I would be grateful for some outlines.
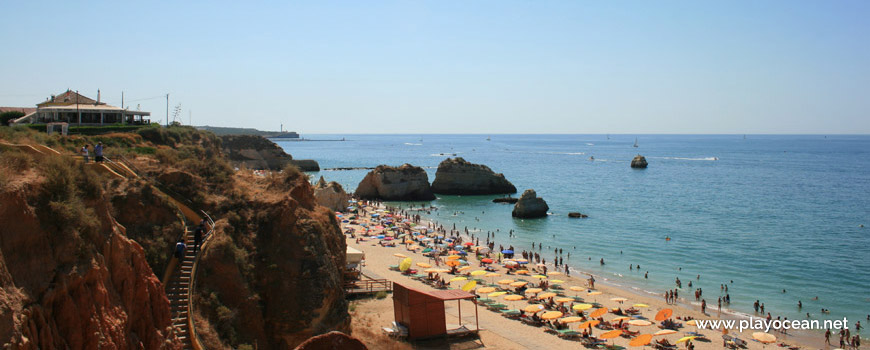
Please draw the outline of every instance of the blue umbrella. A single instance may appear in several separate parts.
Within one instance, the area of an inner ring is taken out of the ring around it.
[[[503,254],[513,254],[514,252],[513,250],[507,249],[502,251]]]
[[[380,235],[376,236],[378,239],[382,239],[385,238],[385,235]]]
[[[468,253],[464,251],[461,250],[457,252],[459,253],[457,254],[462,255],[467,255]]]

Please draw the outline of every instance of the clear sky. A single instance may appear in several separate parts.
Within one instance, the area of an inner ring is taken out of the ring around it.
[[[170,106],[180,103],[185,124],[191,111],[194,125],[243,126],[276,131],[279,127],[308,133],[870,133],[870,1],[365,1],[309,1],[304,3],[244,1],[158,1],[54,2],[0,0],[0,57],[0,106],[31,106],[69,88],[93,98],[101,88],[103,100],[118,106],[124,90],[127,104],[152,112],[152,119],[164,121],[166,99],[154,97],[170,93]]]

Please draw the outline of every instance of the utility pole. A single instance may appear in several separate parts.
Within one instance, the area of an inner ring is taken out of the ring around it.
[[[192,110],[189,110],[189,125],[192,126]]]
[[[169,120],[168,116],[169,110],[169,93],[167,93],[166,96],[166,127],[170,126],[169,125]]]
[[[79,97],[78,90],[76,90],[76,106],[77,110],[78,124],[81,125],[81,113],[79,109]]]
[[[122,91],[121,102],[121,107],[123,111],[124,108],[124,91]]]

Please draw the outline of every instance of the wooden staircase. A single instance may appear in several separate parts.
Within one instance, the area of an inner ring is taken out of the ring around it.
[[[173,273],[167,284],[166,294],[169,300],[173,327],[176,334],[182,341],[184,345],[184,349],[194,349],[191,339],[191,333],[192,321],[190,295],[191,280],[193,276],[196,254],[194,254],[194,246],[193,233],[190,227],[186,227],[184,240],[186,247],[184,258],[180,260],[180,268]]]

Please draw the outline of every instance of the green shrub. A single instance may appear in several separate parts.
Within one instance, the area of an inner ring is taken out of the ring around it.
[[[31,168],[33,164],[33,158],[28,154],[15,150],[11,151],[0,153],[0,163],[8,169],[12,171],[18,172],[22,172]]]
[[[387,292],[385,291],[380,291],[376,293],[375,296],[378,299],[385,299],[387,296]]]
[[[26,114],[25,113],[18,111],[8,111],[6,112],[0,113],[0,125],[4,125],[2,126],[8,125],[9,121],[22,117]]]
[[[132,151],[137,154],[148,155],[152,155],[156,153],[156,148],[152,147],[133,147]]]

